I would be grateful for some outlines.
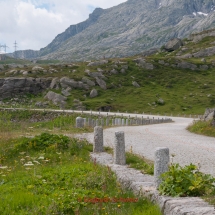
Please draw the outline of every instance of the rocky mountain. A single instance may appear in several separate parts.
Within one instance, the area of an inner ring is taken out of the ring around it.
[[[35,56],[44,59],[54,59],[74,61],[80,61],[93,59],[117,57],[129,56],[137,54],[152,48],[159,47],[171,38],[176,37],[183,38],[192,33],[215,27],[215,0],[131,0],[116,6],[105,10],[98,8],[91,14],[87,20],[76,25],[71,25],[66,31],[59,35],[46,47],[35,53]],[[19,57],[34,58],[33,52],[21,51],[16,53]]]

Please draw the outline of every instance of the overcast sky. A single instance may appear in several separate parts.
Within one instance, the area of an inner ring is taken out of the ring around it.
[[[89,15],[96,7],[107,8],[114,6],[126,1],[127,0],[0,0],[0,44],[2,45],[6,44],[8,47],[7,52],[14,52],[14,42],[17,41],[18,45],[18,50],[30,49],[37,50],[46,46],[54,39],[57,34],[61,33],[67,29],[70,25],[78,23],[87,19]]]

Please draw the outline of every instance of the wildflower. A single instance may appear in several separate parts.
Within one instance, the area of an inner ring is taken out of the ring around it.
[[[45,156],[41,156],[37,159],[42,160],[46,159],[43,157]]]
[[[9,167],[5,166],[0,166],[0,169],[7,169]]]
[[[21,152],[19,154],[23,155],[27,152]]]
[[[32,161],[37,164],[41,164],[37,161],[36,160]]]
[[[116,206],[119,208],[122,206],[120,204]]]
[[[23,165],[26,166],[33,166],[34,164],[30,161],[25,164]]]

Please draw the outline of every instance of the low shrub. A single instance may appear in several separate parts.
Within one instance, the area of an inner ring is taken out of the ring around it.
[[[215,178],[208,174],[201,173],[198,168],[198,167],[192,164],[188,165],[184,167],[179,166],[179,164],[173,164],[169,167],[169,171],[161,175],[162,181],[162,182],[159,187],[159,190],[162,195],[177,196],[185,197],[186,196],[202,196],[206,194],[208,194],[215,191]]]

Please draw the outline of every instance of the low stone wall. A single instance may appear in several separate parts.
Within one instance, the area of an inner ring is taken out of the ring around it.
[[[147,198],[154,203],[158,204],[161,210],[164,215],[215,215],[214,207],[205,202],[201,198],[195,197],[184,197],[176,198],[165,196],[159,195],[154,182],[154,177],[149,175],[143,174],[139,171],[131,168],[125,165],[119,165],[113,164],[113,159],[112,155],[103,152],[103,153],[91,153],[91,159],[95,162],[102,165],[109,166],[116,175],[118,180],[124,188],[127,188],[131,190],[138,196],[142,196]]]

